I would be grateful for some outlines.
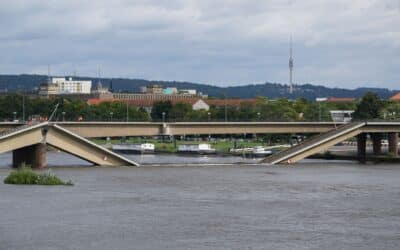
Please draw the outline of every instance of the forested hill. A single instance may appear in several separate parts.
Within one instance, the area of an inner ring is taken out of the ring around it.
[[[382,88],[362,88],[352,89],[330,88],[322,86],[308,84],[296,85],[293,94],[289,93],[288,85],[273,83],[256,84],[227,87],[219,87],[210,85],[185,82],[161,81],[152,81],[140,79],[133,79],[113,78],[112,81],[114,92],[138,92],[141,86],[145,86],[151,84],[160,84],[166,87],[176,87],[182,89],[195,89],[200,92],[205,93],[213,97],[220,97],[224,96],[232,98],[251,98],[259,96],[264,96],[271,98],[286,97],[292,99],[302,97],[313,100],[317,97],[360,97],[365,93],[369,91],[375,92],[382,98],[389,98],[398,92]],[[47,76],[43,75],[25,75],[0,75],[0,91],[8,90],[9,92],[19,90],[36,90],[40,83],[46,82]],[[108,86],[112,80],[108,78],[101,78],[102,86]],[[95,87],[98,81],[98,78],[80,77],[76,77],[79,79],[89,79],[93,81]]]

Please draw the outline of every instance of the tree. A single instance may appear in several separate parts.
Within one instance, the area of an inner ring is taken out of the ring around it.
[[[329,107],[329,103],[323,102],[313,102],[308,104],[304,112],[304,119],[308,121],[331,121],[330,111]]]
[[[163,119],[163,113],[165,113],[165,117],[168,118],[172,109],[172,105],[171,101],[158,101],[160,102],[155,102],[153,105],[151,113],[151,118],[154,120],[159,120]]]
[[[391,120],[395,120],[399,119],[400,115],[400,103],[396,101],[386,101],[384,104],[385,107],[383,108],[381,113],[384,119]]]
[[[185,116],[192,110],[192,106],[190,104],[184,103],[176,103],[172,108],[170,112],[170,118],[180,121],[184,120]]]
[[[359,102],[353,115],[354,119],[362,120],[367,119],[375,119],[379,118],[379,116],[380,112],[383,107],[383,104],[377,94],[371,92],[367,92],[362,98],[360,102]]]

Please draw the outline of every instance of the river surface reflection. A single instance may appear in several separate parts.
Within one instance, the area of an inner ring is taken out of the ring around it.
[[[371,164],[363,165],[352,162],[322,161],[310,163],[303,162],[290,167],[253,165],[177,166],[119,167],[54,167],[51,171],[64,180],[72,180],[75,186],[21,186],[0,184],[0,249],[16,249],[20,250],[45,249],[237,249],[400,249],[400,169],[397,164]],[[154,163],[167,161],[190,162],[234,161],[243,159],[211,157],[181,157],[162,155],[158,156],[135,156],[137,161]],[[63,153],[49,152],[48,163],[54,166],[89,164]],[[0,155],[1,166],[10,165],[11,154]],[[1,181],[12,169],[3,166],[0,172]]]
[[[124,154],[122,155],[137,162],[140,164],[175,164],[173,163],[182,164],[221,164],[256,163],[262,158],[246,158],[235,156],[219,156],[215,155],[209,156],[184,155],[166,154],[156,154],[134,155],[130,155]],[[49,167],[70,166],[88,166],[93,164],[86,161],[76,157],[63,152],[49,151],[47,154],[47,162]],[[10,167],[12,163],[12,153],[5,153],[0,155],[0,167]]]

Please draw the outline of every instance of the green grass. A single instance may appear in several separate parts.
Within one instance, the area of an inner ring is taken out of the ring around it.
[[[12,171],[4,180],[4,184],[10,184],[33,185],[66,185],[71,186],[74,184],[70,181],[65,182],[58,177],[49,171],[45,173],[38,173],[34,171],[28,166],[23,165],[16,170]]]
[[[169,141],[164,142],[160,141],[162,140],[148,139],[131,138],[124,143],[153,143],[155,146],[155,150],[159,152],[173,153],[177,153],[177,147],[182,144],[193,144],[208,143],[219,152],[227,153],[230,149],[234,147],[234,141],[224,141],[220,140],[216,141],[186,141],[176,140],[176,148],[174,147],[174,143]],[[249,147],[253,147],[259,145],[266,146],[266,143],[251,141],[237,141],[236,147],[239,148]],[[102,145],[109,143],[110,144],[118,144],[122,142],[118,139],[114,139],[107,141],[103,139],[94,139],[93,142]]]

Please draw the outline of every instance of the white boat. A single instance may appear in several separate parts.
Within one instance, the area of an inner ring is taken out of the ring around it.
[[[212,148],[210,144],[206,144],[202,143],[204,144],[189,144],[179,145],[178,148],[178,153],[184,153],[201,154],[212,154],[216,153],[216,149]]]
[[[232,148],[228,151],[231,151],[229,152],[235,155],[239,155],[251,153],[253,149],[254,148],[248,147],[250,148]]]
[[[244,157],[262,157],[270,155],[273,153],[272,150],[266,149],[265,147],[261,146],[257,146],[250,148],[246,148],[230,149],[230,152],[235,155],[241,155]]]
[[[255,146],[252,151],[252,155],[256,157],[258,156],[262,157],[263,156],[271,155],[272,153],[272,151],[271,150],[267,150],[262,146]]]
[[[115,151],[125,153],[137,154],[154,153],[155,148],[154,144],[148,143],[143,143],[141,144],[116,144],[112,146],[112,150]]]

